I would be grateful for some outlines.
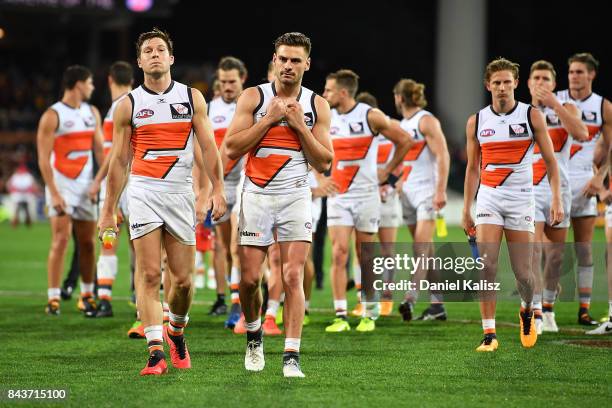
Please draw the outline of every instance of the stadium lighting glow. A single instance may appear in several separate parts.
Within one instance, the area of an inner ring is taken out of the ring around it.
[[[2,28],[0,28],[0,39],[2,39],[3,38],[5,34],[5,30]]]
[[[153,4],[153,0],[126,0],[126,6],[130,11],[137,12],[144,12],[148,11],[152,8]]]

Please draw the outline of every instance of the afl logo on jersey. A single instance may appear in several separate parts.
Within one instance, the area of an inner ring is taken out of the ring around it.
[[[582,113],[582,117],[583,121],[590,122],[595,122],[597,119],[597,112],[587,111],[583,111]]]
[[[513,124],[509,125],[509,137],[524,137],[529,136],[527,129],[526,123],[523,123],[519,124]]]
[[[330,135],[334,135],[338,134],[339,130],[339,128],[335,126],[334,126],[330,128]]]
[[[69,128],[73,127],[75,123],[72,121],[66,121],[63,125],[64,127]]]
[[[213,117],[213,122],[216,123],[221,123],[225,121],[225,116],[220,115]]]
[[[356,134],[363,133],[364,129],[363,122],[350,122],[349,125],[350,133],[352,134]]]
[[[185,102],[181,103],[175,103],[170,105],[172,119],[191,119],[191,108],[189,103]]]
[[[135,116],[138,119],[145,119],[153,116],[154,115],[154,111],[150,109],[143,109],[139,111],[138,111]]]
[[[480,132],[480,136],[483,137],[489,137],[495,135],[495,130],[493,129],[484,129]]]

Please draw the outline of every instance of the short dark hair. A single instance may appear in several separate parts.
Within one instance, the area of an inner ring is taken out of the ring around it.
[[[498,57],[498,58],[488,63],[485,69],[484,82],[485,84],[489,83],[491,77],[493,73],[506,70],[511,72],[515,80],[519,80],[519,64],[513,62],[509,60],[502,57]]]
[[[297,32],[290,32],[281,35],[274,41],[275,53],[281,45],[294,46],[299,46],[304,48],[309,57],[311,50],[311,42],[309,38],[305,35],[301,33]]]
[[[556,78],[556,72],[553,65],[549,61],[543,60],[538,60],[531,65],[530,72],[530,76],[534,71],[539,70],[548,70],[552,75],[554,81]]]
[[[239,71],[239,76],[242,77],[247,75],[247,70],[245,64],[239,59],[235,57],[231,56],[226,56],[221,59],[218,64],[218,69],[221,70],[227,71],[235,69]]]
[[[128,62],[122,61],[115,61],[110,67],[109,71],[109,75],[117,85],[121,85],[125,86],[132,85],[133,81],[133,70],[132,66]]]
[[[166,44],[170,55],[173,55],[173,43],[168,33],[156,27],[154,27],[151,31],[142,33],[140,34],[136,43],[136,55],[138,59],[141,51],[142,44],[146,41],[153,38],[159,38],[163,40]]]
[[[355,97],[358,89],[359,83],[359,77],[354,71],[347,69],[341,69],[337,71],[328,75],[326,79],[332,79],[336,81],[338,87],[346,89],[351,97]]]
[[[77,82],[81,81],[85,81],[89,78],[93,77],[92,73],[87,67],[79,65],[73,65],[66,68],[63,75],[62,82],[62,86],[63,90],[69,90],[74,88]]]
[[[363,91],[365,92],[361,92],[355,97],[355,101],[364,103],[374,108],[378,108],[378,102],[376,97],[370,93]]]
[[[571,56],[568,60],[568,66],[573,62],[579,62],[584,63],[589,71],[593,71],[597,72],[599,67],[599,61],[593,57],[592,53],[585,52],[583,53],[577,53]]]

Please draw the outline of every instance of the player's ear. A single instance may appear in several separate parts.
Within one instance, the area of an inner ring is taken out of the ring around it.
[[[488,91],[490,92],[491,91],[490,82],[486,81],[488,82],[485,82],[485,86],[487,90]]]
[[[277,57],[276,53],[273,53],[273,55],[272,59],[273,65],[276,61]]]
[[[305,67],[305,71],[309,71],[311,60],[309,57],[306,60]]]
[[[141,61],[139,57],[137,59],[137,64],[139,68],[142,68]]]
[[[174,56],[172,55],[170,55],[170,65],[173,65],[174,63]]]

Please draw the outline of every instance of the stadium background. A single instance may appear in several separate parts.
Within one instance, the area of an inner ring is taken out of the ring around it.
[[[120,58],[135,64],[134,45],[137,34],[156,25],[170,32],[175,42],[174,78],[207,92],[219,57],[231,54],[244,60],[249,70],[248,86],[263,82],[274,38],[285,31],[303,31],[313,40],[312,67],[303,84],[321,94],[326,74],[340,68],[351,68],[361,76],[360,88],[376,95],[384,112],[396,117],[390,90],[400,77],[409,77],[425,83],[430,110],[440,116],[451,150],[450,188],[454,193],[447,217],[457,219],[461,201],[464,169],[464,129],[466,117],[488,102],[481,78],[485,63],[500,55],[522,64],[518,100],[530,99],[525,82],[531,62],[544,57],[557,67],[559,89],[567,87],[566,58],[575,52],[591,51],[602,65],[593,90],[609,98],[612,80],[606,73],[612,62],[608,42],[608,15],[605,2],[576,3],[478,0],[401,1],[379,0],[373,4],[350,1],[295,3],[258,2],[253,4],[167,0],[155,1],[72,0],[0,0],[0,196],[5,193],[5,182],[22,159],[37,176],[35,131],[41,112],[60,97],[59,81],[66,66],[79,62],[94,70],[96,90],[92,101],[104,115],[111,103],[105,80],[110,63]],[[304,368],[308,378],[299,388],[279,378],[281,339],[268,338],[269,367],[261,377],[249,376],[241,370],[244,340],[221,330],[223,319],[204,316],[215,294],[208,290],[198,292],[192,314],[189,344],[201,370],[171,375],[159,382],[148,378],[136,385],[135,375],[143,359],[144,345],[124,338],[134,313],[124,300],[128,300],[127,251],[124,238],[120,248],[120,271],[115,290],[116,318],[86,323],[73,307],[64,306],[60,323],[43,319],[45,280],[44,264],[50,236],[47,224],[13,231],[6,223],[0,225],[0,331],[5,355],[0,360],[0,388],[70,388],[69,405],[142,406],[161,403],[214,406],[257,401],[264,406],[294,404],[331,406],[381,403],[393,406],[416,400],[418,405],[507,405],[604,406],[609,400],[612,374],[603,364],[610,358],[609,349],[568,345],[586,339],[575,320],[574,303],[560,303],[558,311],[562,333],[543,337],[537,349],[525,351],[518,344],[515,303],[501,303],[498,315],[502,348],[495,356],[482,356],[472,352],[480,336],[477,305],[469,303],[449,305],[451,320],[445,324],[403,326],[398,317],[381,320],[375,336],[365,337],[353,332],[340,338],[321,334],[330,317],[331,297],[328,283],[313,295],[313,324],[304,331]],[[605,299],[604,258],[600,256],[595,285],[601,300]],[[463,241],[463,232],[451,227],[448,240]],[[128,9],[150,3],[151,9],[139,13]],[[598,317],[605,311],[604,302],[593,305]],[[603,241],[603,230],[597,229],[596,240]],[[398,240],[409,239],[404,227]],[[143,77],[137,70],[137,86]],[[325,263],[329,266],[329,247]]]

